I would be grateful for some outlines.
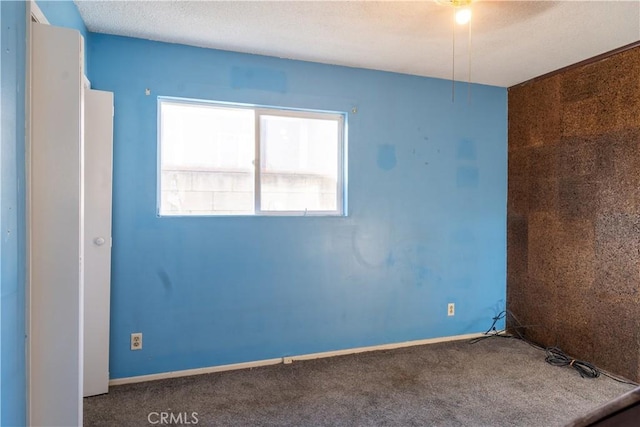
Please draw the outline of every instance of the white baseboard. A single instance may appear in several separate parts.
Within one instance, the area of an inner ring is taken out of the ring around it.
[[[243,369],[279,364],[284,360],[281,358],[274,358],[272,359],[266,359],[257,361],[215,366],[175,371],[153,374],[114,379],[109,380],[109,386],[121,385],[126,384],[173,378],[188,376]]]
[[[378,345],[323,352],[277,358],[267,359],[255,361],[183,370],[115,379],[109,380],[109,386],[113,386],[134,383],[180,377],[243,369],[272,365],[283,363],[287,364],[297,361],[309,360],[354,354],[374,351],[387,350],[446,342],[477,338],[486,335],[483,333],[472,333],[463,335],[426,339]]]

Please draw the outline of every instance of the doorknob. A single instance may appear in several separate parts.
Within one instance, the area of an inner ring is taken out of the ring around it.
[[[105,242],[105,239],[101,237],[98,237],[94,239],[94,244],[98,246],[102,246]]]

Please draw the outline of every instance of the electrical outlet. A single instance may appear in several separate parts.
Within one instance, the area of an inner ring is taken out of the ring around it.
[[[448,303],[448,305],[447,312],[448,316],[454,316],[455,314],[455,304],[453,303]]]
[[[131,336],[131,350],[141,350],[142,348],[142,333],[132,333]]]

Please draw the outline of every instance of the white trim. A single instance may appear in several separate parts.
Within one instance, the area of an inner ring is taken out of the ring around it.
[[[91,84],[86,74],[83,74],[83,87],[87,90],[91,89]]]
[[[32,221],[31,214],[31,137],[32,130],[31,109],[31,90],[32,80],[31,76],[32,66],[32,16],[39,24],[49,24],[48,20],[34,0],[29,0],[26,5],[26,50],[25,55],[26,59],[25,70],[25,191],[25,218],[26,224],[25,247],[25,269],[26,273],[25,282],[25,332],[27,336],[25,343],[26,417],[27,425],[31,424],[33,409],[31,403],[32,390],[31,385],[31,331],[31,273],[31,225]]]
[[[282,358],[275,358],[257,361],[215,366],[177,371],[173,371],[161,373],[115,379],[109,380],[109,386],[113,386],[134,383],[173,378],[196,375],[235,370],[252,368],[278,364],[282,363]]]
[[[29,1],[28,16],[29,22],[31,22],[31,18],[32,14],[35,19],[36,19],[38,23],[45,24],[50,24],[48,20],[37,4],[35,0],[31,0]]]
[[[402,342],[355,348],[317,353],[295,356],[288,356],[287,358],[293,362],[298,361],[310,360],[361,353],[366,352],[397,349],[416,346],[455,341],[478,338],[485,335],[482,333],[472,333],[474,334],[469,334],[445,337],[433,338]]]
[[[286,356],[279,358],[266,359],[256,361],[214,366],[161,373],[114,379],[109,381],[109,386],[114,386],[135,383],[188,376],[244,369],[280,364],[289,364],[295,361],[299,361],[310,360],[368,352],[394,349],[439,343],[463,340],[477,338],[485,336],[485,332],[443,337],[426,339],[370,346],[315,353],[293,356]]]
[[[262,128],[260,124],[260,116],[255,109],[254,112],[254,159],[253,163],[254,179],[254,214],[258,214],[261,210],[262,203],[261,176],[263,152],[262,140],[263,136]]]

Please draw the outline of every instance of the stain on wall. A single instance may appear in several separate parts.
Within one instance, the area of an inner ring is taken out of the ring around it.
[[[640,219],[640,48],[635,48],[595,63],[557,74],[548,78],[509,90],[508,239],[507,245],[508,307],[526,326],[526,337],[546,346],[556,345],[575,357],[589,361],[604,369],[636,381],[640,379]]]
[[[476,160],[476,150],[474,142],[466,139],[459,141],[457,149],[457,158],[461,160]]]
[[[456,179],[456,183],[458,187],[470,187],[474,188],[478,186],[479,174],[477,167],[467,166],[461,166],[457,168]]]
[[[378,150],[377,163],[379,168],[385,170],[390,170],[395,168],[397,162],[395,146],[387,144],[383,144],[378,146]]]
[[[231,68],[230,77],[231,87],[235,89],[256,89],[273,92],[283,93],[287,93],[287,80],[285,72],[264,67],[245,67],[235,66]]]

